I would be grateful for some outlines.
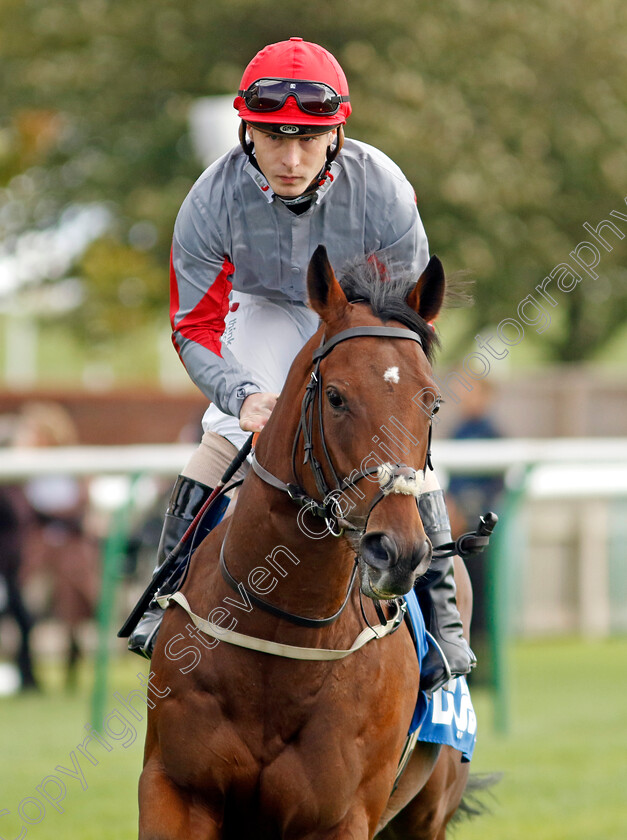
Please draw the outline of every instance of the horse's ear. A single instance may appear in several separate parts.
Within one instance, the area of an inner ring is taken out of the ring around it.
[[[436,317],[442,306],[445,289],[445,277],[442,264],[438,257],[433,254],[413,290],[409,294],[406,300],[407,304],[419,314],[425,321],[430,322]]]
[[[320,316],[326,322],[330,322],[341,317],[348,306],[348,301],[344,292],[338,282],[329,261],[326,249],[323,245],[319,245],[312,256],[308,268],[307,283],[309,304]]]

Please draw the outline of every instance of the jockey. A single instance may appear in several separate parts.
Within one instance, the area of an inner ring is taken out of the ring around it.
[[[428,244],[413,189],[399,168],[378,149],[344,137],[344,125],[351,112],[347,80],[337,60],[321,46],[295,38],[264,47],[246,67],[234,105],[240,117],[240,144],[205,170],[184,201],[175,223],[171,263],[171,318],[174,344],[190,377],[212,403],[203,418],[203,440],[175,484],[159,548],[159,565],[169,555],[251,431],[260,431],[269,417],[295,355],[318,328],[318,315],[307,307],[306,275],[310,255],[319,242],[325,245],[332,264],[340,269],[346,261],[372,253],[399,262],[420,274],[429,260]],[[433,560],[429,574],[416,584],[427,627],[447,658],[452,675],[468,674],[476,660],[462,634],[451,558]],[[418,505],[426,532],[435,548],[452,539],[443,494],[432,472]],[[130,638],[129,648],[150,658],[163,612],[157,607],[146,612]],[[422,675],[421,687],[437,684],[444,669],[439,661]],[[187,561],[179,559],[176,579],[179,583]]]

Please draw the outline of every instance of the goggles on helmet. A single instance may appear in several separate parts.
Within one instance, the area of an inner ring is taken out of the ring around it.
[[[244,100],[249,111],[260,113],[267,113],[280,110],[290,96],[294,97],[301,111],[314,116],[329,116],[337,113],[342,103],[350,101],[349,96],[341,96],[331,87],[324,83],[312,81],[276,78],[261,78],[252,83],[246,90],[239,90],[239,94]]]

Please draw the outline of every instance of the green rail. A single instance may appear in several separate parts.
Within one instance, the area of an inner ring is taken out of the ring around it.
[[[510,722],[509,715],[510,703],[509,692],[508,649],[511,632],[511,620],[513,601],[513,586],[514,576],[520,568],[523,543],[523,537],[520,531],[520,511],[526,494],[527,480],[532,468],[528,466],[509,478],[498,525],[492,538],[488,560],[487,590],[486,594],[488,641],[491,665],[491,682],[494,693],[494,726],[496,731],[503,734],[508,733]]]
[[[122,505],[113,512],[109,529],[103,548],[102,557],[102,567],[101,590],[97,614],[98,642],[95,663],[95,672],[91,703],[91,716],[92,724],[96,730],[101,731],[106,713],[109,667],[112,640],[115,636],[113,625],[117,590],[121,574],[121,564],[126,551],[130,526],[131,513],[135,502],[135,491],[140,475],[131,476],[127,497]]]

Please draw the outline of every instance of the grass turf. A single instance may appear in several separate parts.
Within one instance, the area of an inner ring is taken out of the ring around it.
[[[472,692],[480,727],[472,771],[478,773],[497,770],[504,772],[503,779],[493,792],[490,815],[459,826],[459,840],[485,839],[514,840],[531,837],[535,840],[624,840],[627,836],[627,723],[626,700],[627,640],[623,638],[599,642],[564,641],[543,641],[514,645],[510,662],[511,680],[510,727],[506,736],[497,736],[491,729],[491,699],[485,692]]]
[[[492,728],[492,698],[484,688],[473,689],[473,698],[479,721],[479,736],[472,767],[474,773],[501,771],[505,777],[486,799],[492,813],[459,825],[452,834],[458,840],[529,840],[624,840],[627,836],[627,717],[625,700],[627,653],[627,638],[593,642],[570,640],[513,644],[510,657],[510,731],[500,736]],[[109,735],[110,752],[93,740],[88,746],[92,762],[77,748],[89,734],[91,669],[84,669],[77,692],[68,695],[61,686],[58,668],[42,668],[45,692],[0,699],[0,838],[30,838],[34,840],[122,840],[136,838],[137,810],[137,781],[141,767],[146,710],[141,701],[133,703],[140,720],[127,713],[132,728],[114,714],[123,708],[114,690],[125,696],[140,685],[136,673],[147,670],[145,663],[129,655],[113,664],[106,707],[110,732],[118,733],[118,741]],[[56,807],[45,796],[59,800]]]

